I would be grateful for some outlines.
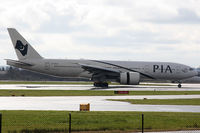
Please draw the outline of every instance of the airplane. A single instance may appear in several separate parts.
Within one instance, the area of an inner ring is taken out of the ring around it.
[[[200,68],[196,68],[196,70],[198,73],[198,75],[193,77],[181,80],[181,83],[200,83]]]
[[[195,76],[193,77],[181,80],[181,83],[198,83],[196,84],[200,83],[200,77],[199,76]]]
[[[189,66],[177,63],[167,62],[156,62],[134,61],[119,61],[97,60],[73,59],[48,59],[44,58],[24,39],[16,29],[12,28],[8,28],[8,31],[16,53],[18,60],[6,59],[8,65],[28,70],[54,76],[65,77],[78,77],[85,78],[89,79],[94,82],[94,87],[108,87],[108,82],[117,82],[124,85],[138,85],[141,81],[156,80],[163,80],[178,81],[178,87],[181,88],[181,80],[196,76],[198,73],[195,69]]]

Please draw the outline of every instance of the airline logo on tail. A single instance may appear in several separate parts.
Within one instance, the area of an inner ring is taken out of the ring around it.
[[[28,44],[24,45],[23,44],[20,40],[17,40],[16,44],[15,49],[18,49],[23,56],[27,55],[28,48]]]

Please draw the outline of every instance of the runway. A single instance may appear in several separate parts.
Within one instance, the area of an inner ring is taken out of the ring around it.
[[[4,84],[6,85],[0,85],[0,89],[12,89],[29,90],[106,90],[112,90],[137,91],[200,91],[200,84],[185,84],[181,85],[184,87],[180,88],[179,89],[176,85],[178,84],[163,84],[164,85],[162,86],[156,86],[152,84],[142,85],[110,85],[109,88],[96,88],[92,85],[51,85],[33,84],[8,84],[10,85]],[[161,83],[158,84],[160,84],[162,85]]]
[[[75,111],[79,111],[79,104],[84,103],[90,103],[91,107],[91,111],[140,111],[171,112],[200,112],[200,106],[178,105],[141,105],[137,104],[135,105],[125,102],[111,101],[105,100],[108,99],[141,99],[146,98],[150,99],[177,98],[190,98],[194,96],[192,95],[183,96],[181,95],[175,95],[171,96],[81,96],[49,97],[0,97],[0,110],[62,110]],[[195,95],[196,98],[200,98],[200,95]]]
[[[68,96],[56,97],[57,96],[50,97],[0,97],[0,110],[62,110],[75,111],[79,111],[79,105],[82,103],[90,103],[91,107],[91,111],[146,111],[167,112],[200,112],[200,106],[178,105],[134,105],[126,102],[110,101],[106,99],[145,99],[143,98],[152,99],[171,99],[200,98],[200,95],[162,95],[132,96],[127,96]],[[183,84],[183,88],[178,88],[173,84],[169,84],[169,86],[153,86],[152,84],[148,85],[127,86],[125,85],[112,85],[108,88],[104,89],[100,88],[95,88],[91,85],[45,85],[27,84],[29,85],[21,84],[15,84],[11,85],[0,85],[1,90],[5,89],[24,90],[102,90],[106,91],[111,90],[116,90],[149,91],[200,91],[200,84]]]

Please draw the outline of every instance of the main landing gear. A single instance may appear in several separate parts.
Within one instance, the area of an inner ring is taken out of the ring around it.
[[[93,86],[94,85],[96,87],[103,87],[108,88],[108,83],[106,82],[94,82]]]
[[[178,88],[181,88],[182,86],[180,82],[178,85]]]

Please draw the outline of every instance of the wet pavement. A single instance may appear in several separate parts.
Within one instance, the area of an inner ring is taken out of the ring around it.
[[[0,110],[61,110],[78,111],[80,104],[85,103],[90,103],[91,107],[91,111],[145,111],[168,112],[200,112],[200,106],[182,105],[135,105],[125,102],[113,101],[109,101],[105,99],[145,99],[143,98],[150,99],[181,99],[200,98],[200,95],[155,95],[149,96],[151,95],[143,96],[132,96],[127,96],[66,96],[58,97],[54,96],[48,97],[0,97]],[[200,91],[200,84],[183,84],[183,88],[177,88],[176,84],[168,84],[171,86],[153,86],[152,84],[146,85],[137,85],[133,86],[123,85],[111,85],[108,89],[95,88],[91,85],[50,85],[30,84],[26,85],[22,84],[15,85],[17,84],[5,85],[0,85],[1,90],[5,89],[35,90],[106,90],[104,91],[111,90],[122,90],[145,91]]]
[[[140,91],[200,91],[200,84],[182,84],[182,88],[178,88],[177,85],[178,84],[164,84],[158,83],[164,86],[156,86],[152,84],[142,85],[110,85],[109,88],[96,88],[92,85],[51,85],[33,84],[12,84],[6,85],[8,84],[0,85],[0,89],[15,89],[32,90],[106,90],[122,90],[127,91],[125,90]],[[169,86],[166,86],[167,85]]]
[[[182,105],[148,105],[132,104],[125,102],[111,101],[105,100],[108,99],[140,99],[147,98],[151,99],[176,98],[191,98],[195,96],[195,98],[200,98],[200,95],[189,95],[185,96],[178,95],[172,96],[76,96],[48,97],[0,97],[0,110],[63,110],[74,111],[78,111],[79,109],[80,104],[85,103],[90,103],[91,112],[92,111],[145,111],[166,112],[200,112],[200,106]]]

